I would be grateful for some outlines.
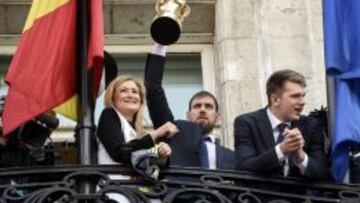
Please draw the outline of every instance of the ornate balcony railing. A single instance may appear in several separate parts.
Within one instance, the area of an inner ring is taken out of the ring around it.
[[[264,177],[244,172],[212,170],[204,170],[196,168],[170,168],[162,170],[158,181],[153,182],[143,178],[130,168],[123,166],[114,166],[67,166],[0,169],[0,188],[1,194],[0,203],[45,203],[102,202],[117,202],[110,199],[121,196],[121,202],[141,203],[154,202],[163,202],[167,203],[178,202],[195,202],[202,203],[213,202],[228,203],[232,202],[241,203],[261,203],[265,202],[276,203],[295,203],[340,202],[351,203],[360,202],[360,185],[346,185],[320,182],[314,182],[278,177]],[[93,188],[86,194],[78,192],[79,185],[85,182]],[[123,178],[115,180],[108,177],[116,175],[124,175],[132,178],[128,179]]]

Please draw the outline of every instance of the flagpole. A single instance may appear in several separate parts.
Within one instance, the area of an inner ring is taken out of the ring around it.
[[[328,110],[327,114],[328,118],[328,137],[330,140],[331,143],[331,140],[333,132],[333,122],[335,118],[336,106],[335,107],[336,101],[335,102],[336,96],[335,80],[334,77],[326,76],[326,84],[327,98]]]
[[[79,84],[78,88],[79,98],[79,107],[78,111],[79,119],[78,124],[76,130],[76,134],[78,154],[78,158],[79,164],[84,165],[91,165],[95,163],[94,160],[95,141],[94,137],[95,133],[94,116],[93,117],[94,109],[94,103],[92,83],[92,75],[89,71],[87,61],[88,55],[89,25],[88,0],[77,0],[77,10],[78,14],[77,21],[77,55],[78,67],[79,75],[78,73]],[[80,182],[79,192],[84,194],[88,194],[93,193],[95,189],[89,180],[84,180],[81,184]]]

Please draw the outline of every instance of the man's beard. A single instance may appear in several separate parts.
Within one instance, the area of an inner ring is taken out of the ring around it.
[[[208,134],[214,129],[215,125],[215,124],[207,122],[203,123],[200,123],[203,129],[204,133],[204,134]]]

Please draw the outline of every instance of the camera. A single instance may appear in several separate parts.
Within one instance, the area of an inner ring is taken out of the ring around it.
[[[6,166],[4,167],[15,166],[21,166],[36,165],[39,163],[44,162],[47,156],[44,148],[46,141],[50,136],[53,131],[58,127],[59,123],[59,119],[47,113],[44,113],[28,121],[20,126],[9,134],[6,138],[6,142],[4,141],[1,146],[0,161],[1,161],[0,166]],[[2,117],[3,110],[6,96],[0,96],[0,117]],[[2,134],[2,125],[0,125],[1,136]],[[16,157],[17,160],[11,159],[9,157]],[[50,161],[45,161],[48,163]]]

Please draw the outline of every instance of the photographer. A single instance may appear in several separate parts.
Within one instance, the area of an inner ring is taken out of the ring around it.
[[[0,168],[9,167],[34,166],[32,165],[47,165],[55,162],[48,159],[52,157],[45,153],[44,146],[46,141],[49,137],[53,130],[57,128],[59,121],[58,119],[48,114],[42,114],[27,122],[12,132],[6,137],[0,137]],[[3,105],[5,100],[4,96],[0,98],[0,115],[2,115]],[[2,126],[0,122],[0,132],[2,136]]]

